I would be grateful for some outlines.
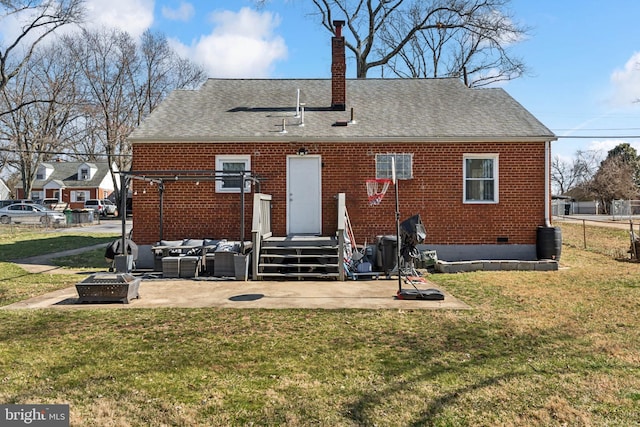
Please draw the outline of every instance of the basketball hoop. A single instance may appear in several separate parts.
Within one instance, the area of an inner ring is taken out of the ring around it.
[[[391,179],[381,178],[379,179],[368,179],[365,181],[366,185],[369,203],[370,206],[374,206],[380,204],[389,187],[391,183]]]

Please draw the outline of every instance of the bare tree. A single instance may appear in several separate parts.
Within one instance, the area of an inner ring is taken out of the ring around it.
[[[592,179],[597,170],[600,159],[598,151],[577,151],[575,156],[570,162],[564,161],[557,156],[553,157],[551,168],[551,179],[557,193],[562,195],[583,185]]]
[[[624,199],[633,199],[638,197],[638,188],[635,182],[635,169],[632,164],[625,162],[623,158],[614,156],[615,157],[609,157],[602,162],[599,169],[591,181],[587,185],[588,190],[598,199],[606,211],[613,200]]]
[[[622,143],[607,152],[607,158],[616,158],[623,162],[628,164],[632,166],[634,170],[634,181],[638,187],[640,184],[640,159],[638,156],[636,149],[632,147],[629,143]]]
[[[0,90],[11,80],[16,76],[29,61],[39,43],[58,28],[68,24],[80,22],[83,15],[83,0],[46,0],[42,1],[26,0],[1,0],[0,5],[0,20],[7,29],[6,22],[10,19],[14,19],[20,24],[21,28],[13,40],[3,38],[0,44]]]
[[[59,60],[63,56],[59,47],[54,45],[32,52],[30,59],[1,91],[0,105],[4,108],[13,105],[21,105],[21,108],[8,110],[7,114],[0,116],[0,139],[8,149],[7,163],[19,171],[25,196],[30,198],[32,186],[38,167],[42,162],[50,159],[58,152],[64,149],[67,127],[74,119],[75,97],[75,74],[73,68]]]
[[[135,125],[136,108],[134,80],[131,76],[136,74],[139,61],[135,42],[129,34],[121,30],[104,28],[95,31],[83,30],[80,37],[76,35],[64,36],[64,43],[72,59],[76,62],[82,76],[83,105],[86,115],[83,122],[88,125],[92,136],[97,137],[110,167],[115,189],[119,186],[116,174],[117,170],[124,170],[128,165],[128,160],[125,156],[131,152],[127,137]],[[116,165],[115,169],[110,166]]]
[[[160,102],[172,91],[177,88],[194,88],[202,83],[205,78],[204,70],[186,59],[180,57],[170,46],[165,35],[147,30],[142,36],[139,51],[140,66],[138,75],[131,75],[132,81],[136,91],[137,119],[135,124],[139,124],[142,119],[157,107]]]
[[[71,36],[64,37],[64,43],[82,73],[83,97],[83,117],[80,123],[88,129],[83,148],[92,149],[99,145],[110,166],[117,165],[110,169],[114,187],[119,187],[116,171],[129,169],[131,148],[127,138],[133,129],[148,114],[174,89],[195,87],[205,79],[202,70],[188,61],[181,58],[170,48],[164,35],[145,32],[139,47],[128,33],[114,29],[101,29],[92,31],[84,29],[81,37]]]
[[[388,65],[394,74],[403,77],[425,77],[462,76],[465,69],[472,78],[469,86],[481,86],[497,81],[518,77],[526,71],[523,62],[509,53],[508,46],[526,36],[528,30],[515,24],[507,12],[508,0],[312,0],[323,27],[335,35],[334,19],[345,20],[350,37],[346,37],[345,45],[355,56],[358,78],[366,78],[368,71],[373,68]]]

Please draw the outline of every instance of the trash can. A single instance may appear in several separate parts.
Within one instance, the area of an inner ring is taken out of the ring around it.
[[[389,274],[393,270],[397,262],[397,236],[391,235],[387,235],[383,236],[378,236],[378,243],[377,245],[378,251],[376,259],[377,261],[377,265],[384,273]]]
[[[67,208],[63,212],[66,218],[66,223],[68,224],[72,224],[73,222],[73,214],[72,210]]]

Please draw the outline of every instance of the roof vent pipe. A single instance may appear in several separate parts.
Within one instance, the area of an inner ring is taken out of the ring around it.
[[[351,114],[351,118],[350,119],[349,124],[355,124],[357,123],[355,119],[354,113],[354,109],[353,106],[350,110]]]
[[[300,121],[299,126],[303,127],[305,125],[304,123],[304,119],[305,105],[306,104],[302,103],[300,105],[301,110],[300,111]]]
[[[295,118],[301,117],[300,116],[300,90],[298,87],[297,91],[296,110]]]

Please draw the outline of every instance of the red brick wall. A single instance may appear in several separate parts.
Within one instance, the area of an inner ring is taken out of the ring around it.
[[[412,144],[318,143],[306,145],[310,155],[322,155],[322,185],[323,235],[334,235],[337,222],[335,194],[345,193],[348,210],[358,244],[374,242],[376,235],[395,234],[395,199],[393,186],[379,206],[369,207],[364,179],[375,177],[375,153],[413,153],[413,179],[399,181],[400,217],[405,219],[414,214],[420,214],[427,230],[427,244],[495,244],[498,237],[507,237],[510,244],[536,244],[536,226],[544,225],[544,143],[438,143]],[[275,235],[286,235],[286,156],[295,154],[302,143],[163,143],[147,144],[138,143],[133,146],[133,170],[215,170],[215,154],[251,154],[251,170],[265,178],[261,188],[263,193],[272,194],[272,229]],[[178,182],[165,183],[163,237],[167,240],[205,237],[235,239],[240,238],[240,194],[215,194],[214,182]],[[463,204],[463,153],[499,153],[499,204]],[[138,244],[151,244],[159,240],[159,200],[157,187],[141,181],[135,181],[133,203],[135,239]],[[245,238],[250,239],[253,194],[246,194],[245,219]]]

